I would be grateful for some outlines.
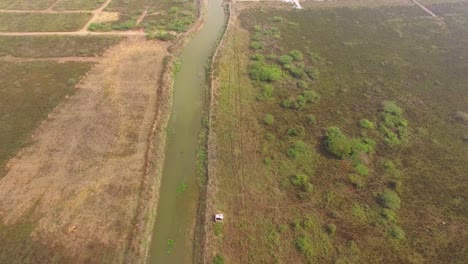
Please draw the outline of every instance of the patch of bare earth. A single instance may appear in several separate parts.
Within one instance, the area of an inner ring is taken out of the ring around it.
[[[81,263],[101,263],[104,259],[110,263],[122,262],[133,226],[144,173],[145,157],[149,136],[157,106],[157,93],[163,58],[167,53],[166,48],[159,44],[135,37],[123,42],[109,50],[100,61],[80,84],[75,94],[66,100],[49,115],[49,119],[34,132],[33,143],[18,153],[17,157],[8,163],[9,171],[5,177],[0,180],[0,219],[6,226],[21,222],[31,212],[37,224],[30,235],[32,239],[50,248],[64,248],[64,254]]]
[[[120,13],[118,12],[102,12],[92,19],[93,24],[94,23],[101,23],[117,21],[119,19],[120,15]]]

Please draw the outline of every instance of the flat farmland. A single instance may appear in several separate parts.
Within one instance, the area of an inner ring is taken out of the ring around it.
[[[33,0],[35,1],[27,0],[15,0],[12,4],[8,6],[8,9],[15,10],[44,10],[56,2],[56,0]]]
[[[62,1],[0,1],[0,12],[0,32],[13,34],[0,36],[0,263],[122,263],[129,259],[142,262],[145,256],[140,252],[147,242],[146,230],[152,228],[141,223],[149,220],[151,208],[144,205],[154,204],[154,194],[142,193],[151,188],[156,188],[158,176],[148,181],[149,169],[160,171],[161,160],[151,159],[155,155],[160,158],[163,154],[155,151],[164,149],[165,124],[163,115],[168,112],[168,99],[159,80],[164,66],[163,59],[167,54],[167,44],[148,40],[143,36],[122,37],[125,34],[88,35],[85,26],[92,19],[100,21],[107,16],[96,9],[103,6],[104,1]],[[159,139],[155,147],[151,140],[152,136]]]
[[[96,9],[106,1],[104,0],[59,0],[56,5],[54,5],[53,9],[56,10],[94,10]]]
[[[2,170],[0,175],[4,176],[5,163],[10,158],[20,149],[26,145],[29,141],[29,136],[38,123],[47,117],[48,113],[66,96],[70,95],[75,91],[75,87],[81,76],[89,70],[91,66],[89,63],[73,63],[38,62],[18,63],[0,62],[0,111],[1,115],[0,124],[1,129],[0,134],[0,144],[2,147],[0,153],[0,161]]]
[[[94,57],[101,56],[109,47],[118,43],[124,39],[122,37],[108,36],[0,36],[0,56],[7,56],[31,58],[64,57],[76,56],[77,57]]]
[[[74,13],[70,14],[52,13],[0,13],[0,32],[57,32],[76,31],[82,28],[91,17],[91,13]]]
[[[466,139],[468,86],[466,80],[468,53],[465,4],[454,3],[433,6],[451,11],[439,13],[444,22],[430,16],[417,6],[407,4],[388,6],[373,3],[371,8],[363,6],[320,8],[324,5],[309,3],[305,10],[291,10],[289,5],[272,9],[255,4],[239,4],[234,10],[216,70],[213,133],[216,139],[213,164],[217,195],[213,197],[215,212],[223,212],[227,218],[223,224],[213,223],[210,230],[211,251],[209,261],[231,263],[463,263],[467,257],[466,230],[468,224],[466,202],[467,148]]]

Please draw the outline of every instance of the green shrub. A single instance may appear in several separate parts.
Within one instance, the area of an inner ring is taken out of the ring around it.
[[[295,174],[291,179],[291,183],[296,186],[303,186],[309,183],[309,176],[305,174]]]
[[[402,143],[403,142],[399,139],[398,135],[385,126],[380,126],[380,130],[384,137],[384,142],[389,145],[392,146],[398,145]]]
[[[333,236],[336,232],[337,228],[335,224],[331,223],[332,224],[327,224],[326,229],[327,233],[331,236]]]
[[[267,58],[271,60],[277,60],[278,56],[275,54],[272,53],[268,55]]]
[[[154,35],[154,39],[155,38],[162,41],[168,41],[172,40],[176,38],[177,37],[169,32],[165,31],[159,31]]]
[[[253,50],[258,50],[263,48],[263,44],[257,41],[252,41],[250,44],[250,48],[255,49]]]
[[[375,128],[375,124],[369,120],[367,119],[361,119],[360,121],[360,125],[362,128],[369,129],[373,129]]]
[[[298,238],[297,238],[295,242],[296,247],[302,255],[309,259],[313,257],[315,253],[313,248],[311,240],[308,237],[302,236]]]
[[[307,145],[305,142],[298,140],[288,149],[287,153],[288,157],[293,158],[297,158],[302,155],[306,153],[307,149]]]
[[[293,61],[293,57],[292,57],[288,55],[283,55],[277,58],[277,59],[280,64],[284,66],[285,65],[291,64]]]
[[[173,6],[175,7],[171,7],[169,10],[169,14],[174,14],[178,13],[179,9],[180,8]]]
[[[255,62],[250,65],[249,70],[249,75],[251,79],[269,82],[273,82],[281,79],[281,75],[282,73],[280,69],[278,67],[266,64],[259,62]]]
[[[397,106],[395,102],[391,101],[383,101],[382,106],[382,108],[384,112],[392,114],[396,116],[400,116],[403,114],[403,110],[398,106]]]
[[[219,236],[221,234],[222,230],[222,223],[217,222],[219,223],[214,223],[213,227],[213,231],[215,235],[215,236]]]
[[[302,89],[306,89],[309,88],[309,85],[306,81],[300,80],[297,82],[297,86]]]
[[[305,128],[302,126],[295,126],[297,127],[290,128],[287,133],[288,133],[289,136],[294,137],[304,137],[305,135]]]
[[[400,178],[401,176],[401,172],[397,167],[394,162],[393,162],[390,160],[386,160],[382,161],[382,166],[385,172],[386,172],[392,176],[396,178]]]
[[[349,181],[357,188],[360,189],[364,187],[365,185],[365,183],[361,176],[357,174],[349,174],[348,177]]]
[[[397,193],[391,190],[387,189],[386,188],[383,192],[378,195],[378,200],[379,204],[385,208],[391,209],[392,210],[399,209],[401,204],[401,201]]]
[[[307,67],[305,70],[305,72],[309,78],[311,78],[313,80],[318,80],[320,76],[320,72],[318,68],[312,67]]]
[[[175,73],[179,72],[182,65],[182,63],[180,59],[176,58],[174,61],[174,71]]]
[[[380,214],[385,220],[385,221],[390,222],[397,222],[397,218],[396,213],[392,210],[385,208],[383,208]]]
[[[351,142],[341,131],[338,127],[332,126],[334,127],[329,127],[326,132],[326,138],[325,143],[328,151],[330,152],[339,158],[342,159],[350,155],[352,150],[352,146]]]
[[[369,138],[363,138],[361,139],[353,139],[352,142],[352,151],[354,154],[358,154],[362,152],[369,154],[373,154],[375,152],[376,142],[373,140]]]
[[[112,25],[112,29],[115,30],[129,30],[135,27],[135,21],[133,20],[128,20],[124,21],[114,25]]]
[[[307,103],[307,99],[302,95],[298,95],[296,101],[295,108],[300,109],[304,108],[305,107]]]
[[[269,84],[265,84],[262,89],[262,93],[256,97],[258,98],[256,99],[263,100],[267,100],[272,98],[273,96],[274,89],[272,85]]]
[[[304,70],[298,67],[291,65],[288,70],[289,73],[294,77],[299,79],[304,77],[305,75]]]
[[[320,95],[314,91],[313,90],[303,91],[303,96],[306,98],[307,102],[316,103],[320,100]]]
[[[292,98],[288,98],[288,99],[283,100],[282,105],[283,107],[288,108],[292,108],[295,102],[296,101]]]
[[[213,264],[224,264],[224,259],[222,255],[218,254],[216,254],[213,260]]]
[[[255,53],[251,58],[252,60],[257,61],[262,61],[264,60],[264,56],[263,55],[259,53]]]
[[[369,174],[369,169],[364,165],[360,163],[359,163],[355,165],[354,168],[357,174],[358,173],[360,175],[364,176],[368,176]]]
[[[393,238],[397,240],[403,240],[405,238],[405,234],[404,230],[397,226],[392,226],[389,231],[389,235]]]
[[[296,50],[292,50],[289,54],[295,61],[302,61],[303,59],[303,55],[300,51]]]
[[[266,116],[265,114],[264,121],[267,125],[271,125],[274,124],[275,120],[273,115],[269,114],[267,114]]]
[[[96,23],[91,23],[88,28],[88,30],[93,31],[101,31],[99,32],[106,31],[111,31],[112,29],[111,25],[110,24]]]

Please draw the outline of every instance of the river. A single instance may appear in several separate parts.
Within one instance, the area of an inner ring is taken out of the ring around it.
[[[179,58],[182,63],[180,70],[175,76],[173,102],[172,110],[167,131],[167,146],[155,226],[153,232],[149,263],[154,264],[169,264],[192,263],[193,253],[194,229],[196,222],[199,197],[199,189],[196,177],[196,168],[198,144],[198,137],[201,127],[201,119],[205,102],[206,82],[206,74],[205,67],[210,61],[222,32],[225,21],[225,13],[222,4],[222,0],[208,0],[205,25],[185,47]]]

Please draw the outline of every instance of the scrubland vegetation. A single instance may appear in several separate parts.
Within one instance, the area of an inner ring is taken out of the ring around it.
[[[225,212],[227,221],[220,227],[214,228],[216,237],[213,253],[215,263],[462,263],[467,256],[463,235],[468,224],[464,207],[467,169],[466,164],[466,99],[468,88],[466,81],[468,50],[466,44],[466,30],[459,25],[466,24],[467,2],[450,11],[444,26],[415,6],[373,7],[292,10],[246,9],[239,14],[240,24],[234,24],[229,30],[223,54],[218,65],[219,92],[214,129],[217,139],[216,177],[219,191],[215,202],[218,210]]]
[[[105,11],[119,12],[120,16],[117,21],[100,23],[91,23],[89,30],[94,31],[128,30],[131,29],[143,29],[149,34],[149,38],[159,39],[165,41],[175,39],[175,34],[187,31],[192,23],[195,22],[197,15],[197,6],[195,2],[188,0],[172,2],[140,0],[131,2],[120,0],[116,0],[111,2]],[[147,13],[142,22],[137,26],[137,20],[144,11],[145,9]]]

